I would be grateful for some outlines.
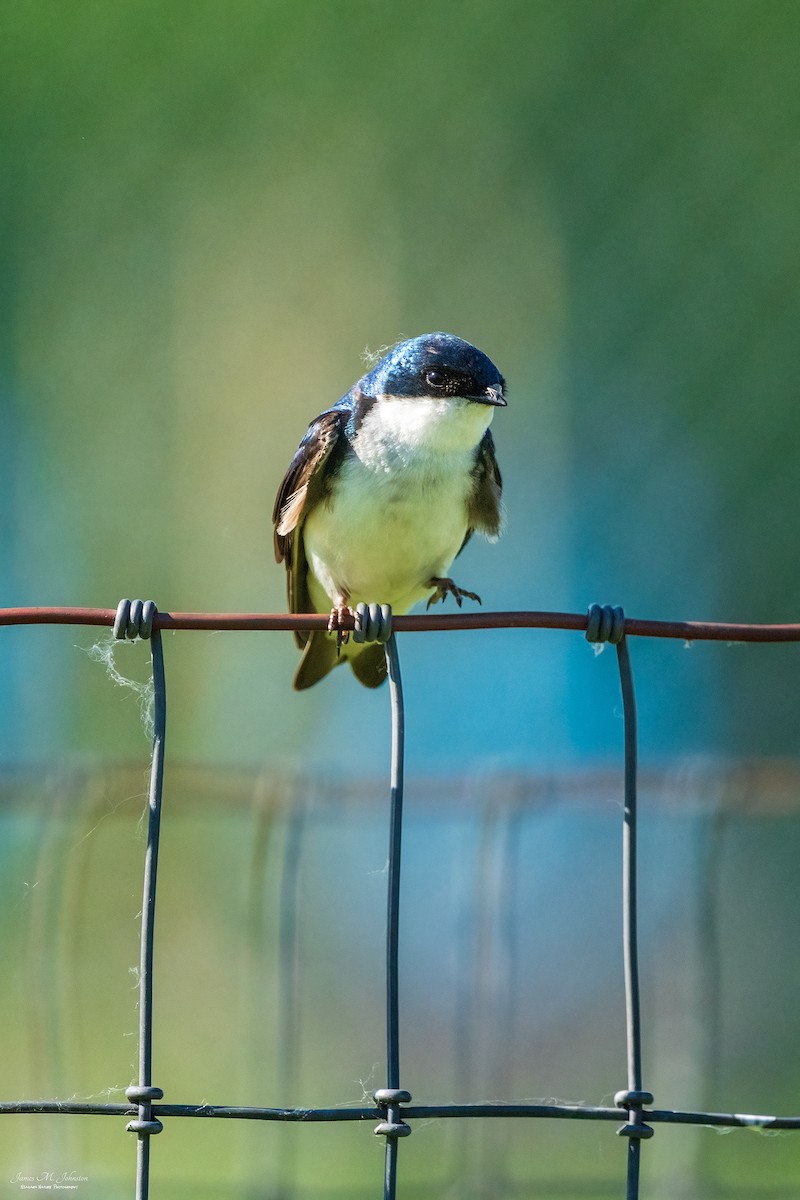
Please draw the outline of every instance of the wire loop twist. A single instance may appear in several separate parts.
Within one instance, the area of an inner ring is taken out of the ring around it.
[[[411,1093],[404,1089],[398,1089],[382,1088],[376,1089],[373,1093],[373,1097],[378,1105],[383,1106],[406,1104],[410,1103],[412,1099]]]
[[[126,1131],[146,1136],[155,1135],[163,1131],[163,1123],[152,1115],[151,1101],[163,1099],[163,1091],[159,1087],[132,1085],[126,1089],[126,1097],[132,1103],[138,1104],[140,1109],[138,1117],[128,1122],[126,1126]]]
[[[163,1099],[163,1089],[152,1086],[144,1086],[132,1085],[126,1089],[126,1097],[132,1103],[141,1103]]]
[[[384,1136],[388,1138],[396,1138],[409,1136],[412,1132],[411,1126],[401,1120],[394,1120],[388,1119],[379,1123],[374,1129],[374,1133],[379,1136]]]
[[[625,634],[625,620],[623,608],[619,606],[603,605],[594,603],[589,606],[587,617],[587,626],[585,634],[586,640],[592,643],[602,643],[609,642],[616,645],[620,643]]]
[[[617,1107],[628,1110],[628,1122],[617,1130],[618,1135],[636,1139],[648,1139],[654,1135],[654,1129],[645,1123],[642,1110],[643,1105],[652,1105],[654,1100],[653,1094],[643,1090],[623,1090],[616,1093],[614,1097],[614,1102]]]
[[[412,1129],[401,1117],[400,1105],[410,1103],[412,1099],[411,1093],[404,1089],[381,1088],[373,1091],[373,1096],[378,1106],[387,1110],[386,1118],[375,1127],[374,1134],[391,1138],[406,1137],[412,1133]]]
[[[150,639],[152,632],[153,620],[157,612],[157,608],[154,601],[149,601],[121,599],[117,607],[113,628],[113,635],[115,639],[120,640]]]
[[[373,603],[369,605],[363,602],[357,605],[354,614],[353,640],[357,643],[372,642],[385,643],[389,640],[392,630],[392,609],[390,605]]]
[[[156,1117],[149,1120],[135,1119],[130,1121],[126,1126],[126,1131],[142,1135],[156,1135],[163,1131],[163,1124]]]

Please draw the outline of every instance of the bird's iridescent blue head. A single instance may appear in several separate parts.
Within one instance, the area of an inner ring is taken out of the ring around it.
[[[367,396],[387,395],[413,397],[458,397],[483,404],[505,406],[505,380],[488,357],[473,345],[454,335],[441,332],[434,332],[398,344],[366,375],[359,381],[358,387]]]

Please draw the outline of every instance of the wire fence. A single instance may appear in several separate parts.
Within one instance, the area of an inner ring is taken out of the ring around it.
[[[116,610],[79,608],[21,608],[0,610],[0,625],[51,624],[111,626],[117,639],[150,639],[154,703],[153,746],[149,784],[139,970],[138,1078],[126,1091],[128,1104],[98,1103],[58,1099],[0,1102],[0,1114],[29,1113],[104,1115],[128,1118],[126,1129],[137,1135],[136,1200],[148,1200],[152,1138],[163,1131],[166,1118],[217,1118],[292,1123],[376,1121],[374,1133],[385,1139],[384,1200],[393,1200],[398,1193],[399,1141],[412,1133],[413,1122],[430,1119],[538,1119],[616,1122],[618,1134],[627,1140],[626,1200],[638,1200],[642,1145],[659,1125],[709,1126],[723,1129],[800,1130],[800,1117],[654,1108],[643,1065],[637,930],[637,728],[633,672],[628,637],[636,636],[733,642],[800,642],[800,624],[769,625],[655,621],[626,618],[622,609],[593,605],[587,615],[549,612],[518,612],[396,617],[385,648],[389,678],[392,730],[386,923],[385,1006],[385,1085],[373,1091],[374,1105],[347,1108],[271,1107],[163,1103],[163,1090],[154,1083],[153,1060],[154,992],[153,961],[167,710],[162,630],[286,630],[326,628],[327,615],[160,613],[152,602],[123,601]],[[399,977],[401,851],[403,824],[404,706],[397,633],[430,630],[476,630],[489,628],[540,628],[582,631],[590,642],[611,642],[616,648],[624,720],[624,786],[622,812],[622,930],[627,1060],[623,1086],[614,1092],[614,1106],[556,1103],[415,1103],[401,1075]],[[281,930],[282,940],[293,939],[288,925]]]

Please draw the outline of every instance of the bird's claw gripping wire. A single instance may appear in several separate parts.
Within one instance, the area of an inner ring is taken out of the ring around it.
[[[623,607],[619,606],[602,605],[595,603],[589,606],[587,617],[586,640],[592,643],[605,643],[620,644],[625,634],[625,619]]]
[[[335,606],[331,609],[328,624],[328,633],[336,633],[336,641],[337,657],[340,653],[342,645],[348,643],[350,636],[350,630],[343,628],[343,621],[349,618],[354,618],[355,615],[352,609],[347,605]]]
[[[427,602],[426,609],[429,609],[432,605],[444,600],[448,594],[453,596],[459,608],[462,606],[462,602],[465,597],[482,605],[482,600],[478,594],[461,588],[450,578],[432,577],[427,585],[436,589]]]
[[[373,642],[384,643],[388,641],[392,630],[392,607],[387,604],[367,604],[361,601],[354,610],[348,606],[338,606],[331,609],[328,626],[328,632],[337,634],[337,654],[341,651],[341,646],[350,640],[351,631],[342,627],[344,621],[351,617],[354,624],[352,635],[354,643],[368,643]]]
[[[117,607],[113,628],[114,639],[121,640],[150,639],[152,632],[153,620],[157,612],[157,608],[154,602],[150,600],[146,601],[122,599]]]

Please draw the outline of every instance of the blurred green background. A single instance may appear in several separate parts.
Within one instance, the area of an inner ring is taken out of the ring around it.
[[[478,343],[510,380],[510,404],[493,423],[510,519],[498,546],[473,541],[459,562],[458,581],[482,594],[486,608],[583,609],[595,599],[644,617],[790,621],[800,610],[795,524],[800,236],[800,9],[782,1],[729,0],[334,3],[7,0],[0,10],[0,427],[5,465],[0,477],[0,603],[114,606],[121,595],[152,597],[163,610],[277,611],[285,607],[282,571],[272,563],[270,511],[278,481],[308,422],[364,372],[363,351],[438,328]],[[350,1103],[381,1082],[379,995],[388,705],[340,672],[307,695],[288,691],[297,655],[289,635],[185,633],[166,637],[169,745],[157,1081],[174,1101]],[[472,862],[492,801],[512,813],[518,794],[551,797],[552,819],[530,816],[526,844],[543,891],[507,893],[508,912],[542,907],[542,945],[527,948],[526,1054],[501,1051],[489,1036],[492,1003],[475,1017],[474,1100],[551,1094],[596,1103],[622,1085],[615,801],[597,774],[618,760],[622,732],[613,661],[565,632],[404,635],[401,646],[408,703],[408,774],[428,800],[410,815],[408,906],[429,873],[440,919],[438,949],[424,915],[408,929],[409,1056],[407,1084],[421,1103],[463,1091],[449,1008],[459,974],[427,987],[444,945],[486,936],[486,880]],[[643,761],[654,774],[643,831],[659,884],[648,892],[654,960],[686,971],[672,1009],[649,992],[651,1087],[661,1105],[791,1108],[799,1067],[753,999],[789,995],[786,946],[800,906],[789,867],[773,910],[763,903],[777,866],[798,850],[796,788],[761,804],[763,780],[795,778],[798,648],[635,644]],[[5,770],[5,934],[12,948],[1,1007],[15,1047],[2,1068],[2,1095],[92,1095],[130,1083],[145,747],[134,696],[116,687],[86,652],[98,635],[82,629],[3,629],[0,742]],[[299,1196],[380,1180],[379,1150],[363,1129],[320,1129],[287,1131],[173,1122],[154,1147],[164,1196],[271,1196],[296,1178]],[[512,1129],[472,1157],[440,1123],[403,1149],[418,1195],[512,1195],[512,1176],[532,1195],[619,1195],[623,1148],[606,1127]],[[800,1145],[667,1129],[648,1148],[653,1196],[786,1196],[800,1185]],[[48,1161],[89,1166],[90,1195],[129,1195],[131,1147],[113,1121],[9,1117],[0,1129],[2,1169]],[[307,1066],[279,1077],[266,1027],[281,1008],[275,915],[293,813],[301,812],[304,907],[296,919],[305,991],[296,1049]],[[732,923],[713,934],[721,965],[705,979],[703,857],[722,819],[734,821],[713,901]],[[712,998],[729,1033],[722,1048],[686,1051]],[[587,907],[605,923],[552,971],[545,951],[584,927]],[[577,1039],[592,1069],[575,1076],[559,1052],[583,1028],[604,1030],[603,1046]],[[146,678],[146,650],[120,647],[115,658],[123,673]],[[572,899],[583,856],[597,874],[597,894]],[[679,931],[687,903],[698,925],[696,954],[687,954]],[[481,958],[481,986],[502,992],[503,968]],[[563,779],[583,771],[580,803]],[[291,1076],[299,1094],[276,1094]]]

